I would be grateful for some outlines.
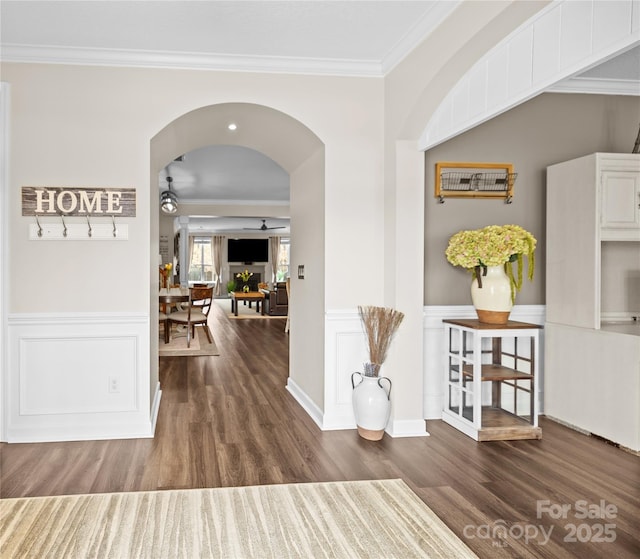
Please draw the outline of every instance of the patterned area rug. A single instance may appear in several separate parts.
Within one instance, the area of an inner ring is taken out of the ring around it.
[[[158,352],[160,357],[191,356],[216,356],[220,354],[214,340],[214,342],[210,344],[202,328],[196,326],[196,337],[192,340],[189,349],[187,346],[186,331],[176,331],[175,326],[172,332],[170,343],[165,345],[164,341],[163,332],[161,326],[160,333],[161,338],[158,343]]]
[[[230,558],[234,559],[265,558],[427,558],[478,558],[401,480],[384,480],[280,485],[230,488],[183,490],[8,499],[0,501],[0,556],[14,559],[30,557],[69,558]]]

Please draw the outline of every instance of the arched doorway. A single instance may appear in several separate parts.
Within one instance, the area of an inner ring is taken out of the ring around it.
[[[291,324],[304,317],[305,335],[301,336],[294,328],[290,334],[290,371],[302,371],[311,378],[322,378],[324,374],[324,298],[324,245],[317,243],[324,230],[324,213],[321,209],[324,202],[324,145],[312,131],[296,119],[272,108],[248,103],[224,103],[196,109],[175,119],[152,138],[150,148],[150,249],[151,253],[150,348],[150,363],[151,387],[155,387],[158,381],[157,344],[158,337],[157,304],[157,255],[159,251],[159,200],[157,180],[158,174],[167,164],[180,155],[201,147],[213,145],[230,145],[247,147],[260,152],[272,159],[290,174],[290,196],[291,237],[295,240],[291,253],[291,269],[296,270],[299,265],[306,265],[314,270],[314,275],[301,282],[295,275],[292,279],[292,300],[295,304],[290,306]],[[310,351],[318,357],[310,365],[307,361]],[[237,125],[235,130],[229,130],[228,125],[232,122]],[[307,344],[313,344],[311,351]]]

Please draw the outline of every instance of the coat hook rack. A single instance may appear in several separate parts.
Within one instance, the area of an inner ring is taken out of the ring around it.
[[[110,240],[124,241],[128,240],[128,224],[116,223],[115,215],[104,215],[96,217],[95,215],[73,216],[59,214],[50,216],[35,215],[35,223],[29,223],[29,239],[39,241],[53,241],[74,240],[99,241]]]

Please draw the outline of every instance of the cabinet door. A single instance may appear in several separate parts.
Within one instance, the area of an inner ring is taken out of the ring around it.
[[[637,240],[640,236],[640,175],[635,172],[625,172],[603,171],[602,176],[602,195],[601,218],[602,238],[606,240]]]

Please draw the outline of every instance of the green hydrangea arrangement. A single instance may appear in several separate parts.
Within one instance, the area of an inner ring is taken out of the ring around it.
[[[446,257],[451,264],[472,270],[475,277],[480,278],[480,271],[483,267],[504,265],[511,282],[513,300],[515,297],[515,292],[521,290],[523,278],[523,262],[525,255],[528,260],[528,279],[533,280],[535,264],[534,252],[537,242],[533,235],[518,225],[491,225],[481,229],[460,231],[451,237],[446,251]],[[517,275],[513,275],[512,262],[517,262]]]

